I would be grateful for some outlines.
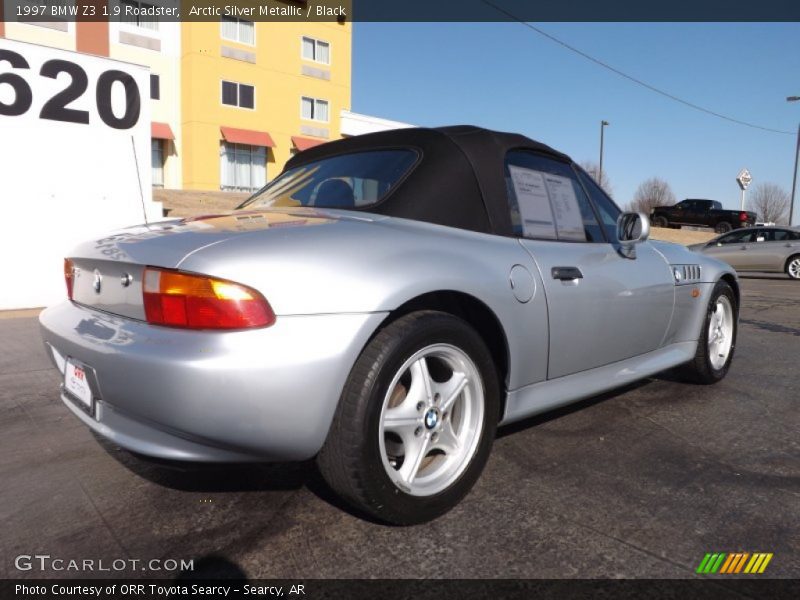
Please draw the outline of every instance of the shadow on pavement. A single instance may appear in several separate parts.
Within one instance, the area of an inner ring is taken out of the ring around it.
[[[768,280],[789,281],[793,281],[788,275],[782,274],[775,274],[737,273],[740,279],[757,280]]]
[[[152,483],[170,489],[189,492],[218,493],[295,491],[305,488],[323,501],[357,518],[377,524],[383,523],[349,505],[331,490],[319,472],[314,461],[275,463],[239,463],[229,464],[197,463],[159,459],[131,452],[121,448],[93,432],[98,444],[115,460],[134,474]]]

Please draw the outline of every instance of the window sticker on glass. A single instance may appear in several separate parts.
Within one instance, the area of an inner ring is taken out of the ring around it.
[[[544,178],[541,172],[512,165],[508,165],[509,171],[518,205],[523,232],[526,237],[552,239],[557,239],[553,214]]]
[[[558,240],[587,241],[582,217],[572,180],[561,176],[545,173],[544,177],[557,226]]]

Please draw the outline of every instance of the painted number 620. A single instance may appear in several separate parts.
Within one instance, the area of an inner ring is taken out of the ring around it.
[[[106,70],[99,76],[96,86],[96,102],[99,116],[106,125],[115,129],[129,129],[138,122],[141,108],[141,100],[139,90],[133,77],[127,73],[116,70]],[[80,65],[66,60],[54,59],[43,63],[39,75],[56,80],[60,73],[67,73],[70,77],[70,83],[62,90],[50,98],[42,107],[39,117],[43,119],[83,124],[89,124],[89,111],[68,108],[70,104],[81,97],[88,88],[88,78],[86,72]],[[8,83],[14,91],[13,101],[9,103],[0,102],[0,115],[9,116],[20,116],[29,110],[33,101],[33,93],[27,81],[19,74],[8,72],[0,74],[0,85]],[[111,94],[113,83],[120,82],[125,90],[125,112],[121,117],[117,117],[112,110]],[[30,69],[29,65],[25,58],[16,52],[0,49],[0,63],[8,62],[12,69]]]

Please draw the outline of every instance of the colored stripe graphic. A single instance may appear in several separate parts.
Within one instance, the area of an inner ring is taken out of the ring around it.
[[[732,567],[737,561],[740,555],[736,553],[730,553],[727,558],[723,564],[719,572],[722,574],[730,573]]]
[[[761,561],[763,556],[759,553],[755,553],[745,568],[744,573],[748,574],[754,571],[754,570]]]
[[[743,553],[737,564],[735,568],[735,573],[740,573],[745,563],[750,555],[749,553]]]
[[[696,571],[699,574],[737,574],[742,573],[749,574],[759,574],[763,573],[775,554],[771,553],[755,553],[740,552],[736,553],[706,553]]]
[[[710,559],[711,555],[710,553],[706,553],[703,559],[697,569],[696,573],[706,573],[705,569]]]
[[[711,568],[710,572],[713,574],[717,572],[726,556],[726,553],[720,553],[718,558]]]
[[[764,572],[768,564],[771,560],[773,556],[773,553],[767,553],[764,560],[763,561],[758,572],[759,574]]]

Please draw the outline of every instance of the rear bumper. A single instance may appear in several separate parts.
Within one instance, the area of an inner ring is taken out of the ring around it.
[[[54,363],[63,372],[67,356],[91,367],[95,394],[95,408],[91,413],[81,409],[80,403],[62,390],[62,399],[72,412],[97,433],[130,450],[155,457],[177,460],[226,462],[250,460],[305,460],[315,455],[324,443],[342,388],[359,353],[387,313],[373,313],[279,317],[275,325],[266,329],[232,332],[187,331],[152,326],[142,322],[113,316],[67,302],[45,310],[40,317],[43,338]]]

